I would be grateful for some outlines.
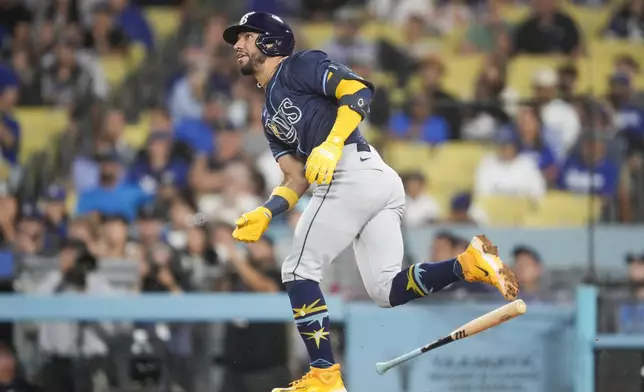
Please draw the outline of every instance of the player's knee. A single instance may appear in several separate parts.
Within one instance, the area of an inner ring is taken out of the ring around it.
[[[379,307],[384,308],[391,308],[390,298],[391,286],[391,280],[385,280],[387,281],[378,282],[371,287],[367,289],[368,293],[372,299]]]

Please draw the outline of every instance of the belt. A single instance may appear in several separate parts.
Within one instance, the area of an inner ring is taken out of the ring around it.
[[[358,143],[357,146],[357,151],[360,152],[371,152],[370,145],[367,143]]]

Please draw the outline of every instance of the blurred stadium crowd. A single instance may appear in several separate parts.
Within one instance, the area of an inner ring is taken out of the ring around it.
[[[261,121],[263,93],[250,79],[239,76],[230,47],[222,41],[223,28],[249,10],[264,10],[281,15],[296,29],[297,49],[319,48],[376,84],[377,94],[363,132],[403,177],[408,197],[404,224],[406,231],[442,223],[484,226],[584,226],[590,221],[610,223],[642,223],[644,217],[644,1],[470,0],[255,1],[173,0],[0,0],[0,210],[0,271],[3,291],[50,293],[72,290],[98,293],[222,291],[281,291],[279,267],[289,235],[307,201],[303,197],[297,208],[275,221],[266,239],[242,248],[231,239],[232,224],[241,213],[257,207],[282,177],[265,143]],[[228,369],[223,390],[253,391],[268,380],[289,378],[288,329],[276,324],[269,340],[242,322],[225,326],[223,344],[207,326],[20,324],[3,326],[0,353],[0,390],[30,391],[27,378],[45,391],[87,391],[149,380],[188,391],[212,390],[211,376],[184,358],[205,358]],[[513,250],[525,300],[549,301],[563,298],[539,286],[542,270],[538,250],[522,247]],[[442,231],[430,245],[433,260],[444,260],[460,253],[468,241]],[[327,290],[356,299],[364,298],[357,275],[337,273],[324,282]],[[144,355],[159,341],[170,359],[169,374]],[[632,279],[644,282],[644,256],[628,257]],[[486,291],[486,287],[453,287],[444,292],[457,298]],[[132,357],[134,352],[139,361],[107,361],[108,356]],[[267,355],[243,355],[263,344]],[[24,365],[16,369],[14,348]],[[84,355],[82,367],[70,359]]]

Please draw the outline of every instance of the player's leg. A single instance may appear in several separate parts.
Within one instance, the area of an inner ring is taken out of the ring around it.
[[[352,194],[353,185],[341,171],[336,176],[332,184],[316,188],[312,198],[297,224],[291,249],[282,266],[282,279],[285,284],[290,300],[297,328],[306,346],[310,359],[311,371],[307,377],[294,383],[299,388],[304,388],[310,384],[322,392],[345,392],[340,373],[340,367],[336,364],[332,353],[329,312],[319,284],[325,267],[330,263],[345,249],[349,247],[366,219],[360,217],[368,207],[369,201],[347,198],[342,195]],[[291,391],[287,388],[272,391]]]
[[[359,269],[367,291],[376,304],[382,307],[390,307],[400,305],[409,301],[440,290],[450,284],[463,278],[460,270],[459,263],[454,259],[436,263],[418,263],[401,271],[404,248],[400,222],[401,209],[384,209],[367,223],[354,241],[354,249]]]
[[[354,241],[354,249],[359,269],[366,288],[370,295],[379,306],[384,307],[398,306],[442,289],[452,283],[464,279],[471,282],[479,281],[494,285],[507,299],[514,299],[519,291],[513,272],[500,261],[496,247],[484,236],[475,237],[465,252],[456,258],[439,262],[417,263],[401,271],[404,248],[401,227],[401,223],[404,207],[404,192],[397,177],[390,181],[391,188],[400,190],[390,203],[364,226]]]

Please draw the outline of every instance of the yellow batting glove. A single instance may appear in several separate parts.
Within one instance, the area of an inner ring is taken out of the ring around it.
[[[237,227],[233,232],[232,235],[236,240],[244,242],[254,242],[258,241],[266,230],[272,218],[272,214],[270,210],[265,207],[261,206],[253,210],[242,215],[235,223]]]
[[[342,155],[342,146],[339,145],[327,140],[312,150],[310,155],[307,160],[305,176],[309,183],[328,184],[330,183],[337,165]]]

